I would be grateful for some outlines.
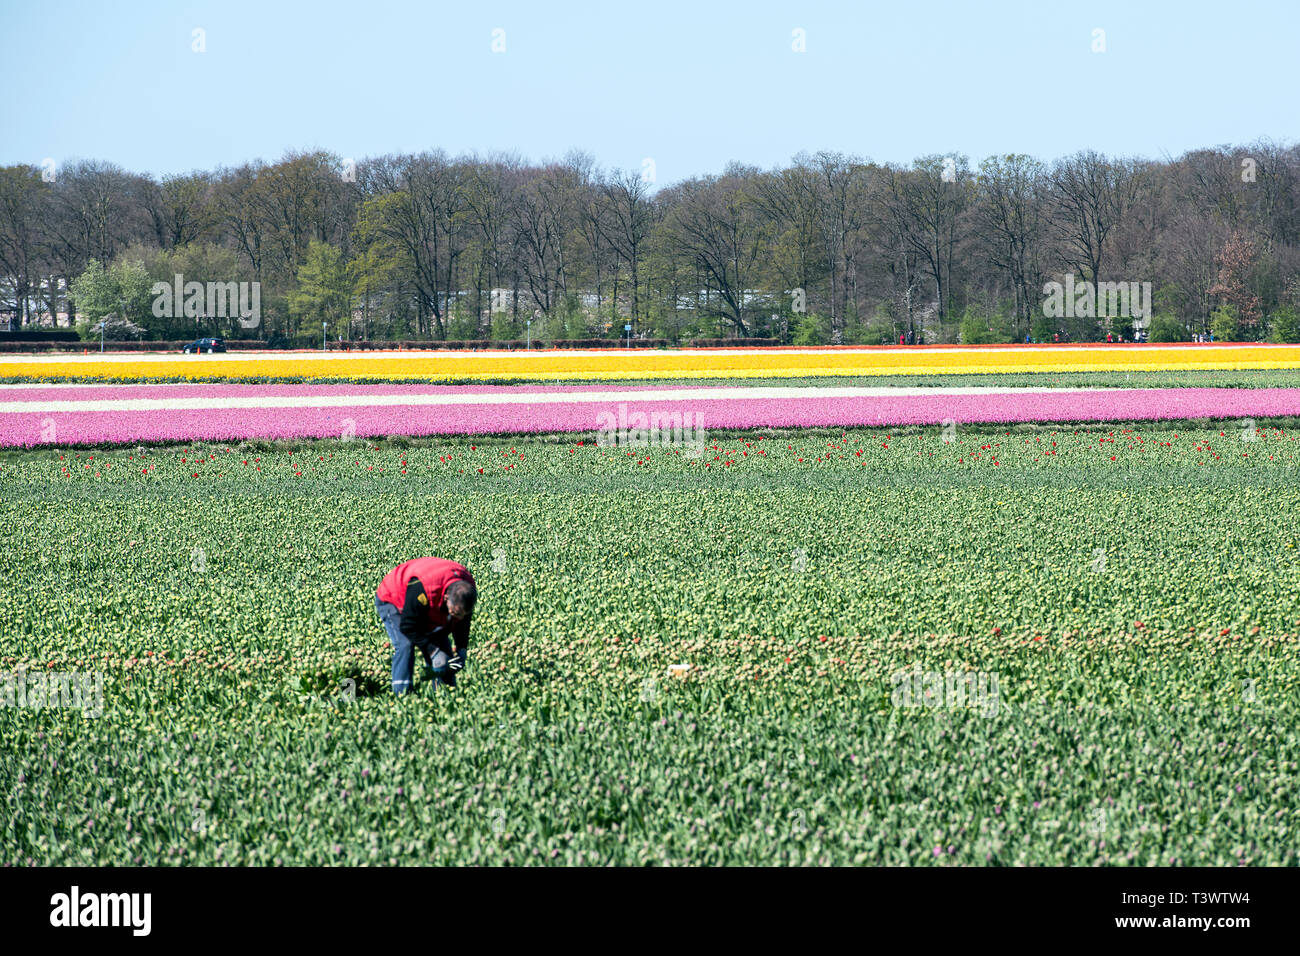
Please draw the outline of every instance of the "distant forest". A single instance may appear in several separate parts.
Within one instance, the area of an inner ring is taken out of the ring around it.
[[[828,152],[797,155],[786,167],[767,171],[733,162],[720,173],[658,186],[649,160],[643,170],[603,171],[585,153],[535,165],[512,156],[391,155],[354,162],[323,152],[291,153],[278,161],[158,178],[95,161],[0,168],[0,304],[16,329],[73,315],[86,336],[103,320],[110,336],[173,339],[209,334],[320,343],[323,322],[347,339],[517,339],[570,339],[633,336],[680,341],[693,337],[767,338],[790,344],[877,344],[908,335],[926,342],[1085,341],[1134,333],[1132,317],[1045,316],[1045,284],[1053,281],[1151,283],[1151,314],[1136,321],[1158,342],[1212,332],[1218,340],[1300,341],[1300,147],[1266,143],[1206,149],[1163,161],[1108,157],[1089,150],[1048,163],[1023,155],[993,156],[974,166],[962,155],[920,157],[906,167]],[[151,288],[179,274],[191,282],[260,282],[261,322],[252,332],[214,314],[155,316]]]

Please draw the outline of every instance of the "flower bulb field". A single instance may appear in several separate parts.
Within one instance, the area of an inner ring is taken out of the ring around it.
[[[328,380],[353,381],[505,382],[695,378],[727,379],[886,375],[1039,373],[1295,369],[1300,363],[1300,346],[1259,344],[1183,344],[1164,345],[1010,346],[946,346],[813,348],[499,351],[245,352],[189,356],[161,353],[127,353],[75,355],[0,355],[0,380],[77,381],[283,381]]]
[[[405,435],[581,432],[599,430],[603,416],[625,426],[642,415],[646,431],[657,418],[668,425],[701,422],[713,428],[806,427],[963,423],[1111,421],[1300,416],[1300,388],[1141,388],[857,387],[651,387],[612,389],[600,386],[504,387],[387,385],[154,385],[0,386],[0,446],[15,446],[165,441],[351,437],[381,437],[395,431]]]
[[[531,385],[293,382],[122,380],[19,373],[0,392],[0,505],[5,586],[0,592],[0,672],[32,689],[47,675],[95,675],[94,708],[0,706],[0,864],[19,865],[772,864],[1234,866],[1300,865],[1300,403],[1287,365],[1258,365],[1261,346],[1212,374],[1271,376],[1259,386],[1160,379],[1189,369],[1136,367],[1129,383],[1059,389],[1025,380],[922,386],[901,375],[882,385],[742,385],[741,376],[697,383]],[[467,666],[450,692],[417,675],[414,694],[389,692],[390,646],[375,614],[375,585],[397,562],[431,553],[471,568],[479,588]],[[655,441],[624,441],[623,429],[672,414],[696,426]],[[1085,349],[1038,350],[1081,374]]]

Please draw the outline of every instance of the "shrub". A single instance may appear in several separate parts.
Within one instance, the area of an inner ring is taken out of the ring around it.
[[[1211,333],[1216,341],[1237,341],[1239,334],[1239,321],[1236,307],[1230,304],[1226,304],[1211,312],[1210,323]]]
[[[968,306],[962,316],[960,324],[960,339],[962,344],[985,344],[1006,343],[1014,341],[1012,329],[1006,317],[998,313],[986,314]]]
[[[801,315],[797,320],[794,327],[791,344],[798,346],[816,346],[828,344],[830,335],[829,324],[822,316],[813,313]]]
[[[1182,322],[1175,316],[1169,313],[1160,313],[1152,317],[1149,328],[1148,341],[1156,343],[1180,342],[1190,340],[1190,336]]]
[[[1270,328],[1269,341],[1276,343],[1291,343],[1300,342],[1300,315],[1294,307],[1287,305],[1282,305],[1269,316]]]

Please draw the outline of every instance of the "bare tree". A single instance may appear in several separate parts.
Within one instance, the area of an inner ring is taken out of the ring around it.
[[[517,231],[522,265],[532,300],[544,314],[550,315],[568,288],[571,263],[575,253],[571,248],[573,235],[577,232],[583,184],[578,171],[566,164],[551,164],[530,175],[521,193],[517,207]]]
[[[752,199],[763,216],[772,224],[773,240],[770,248],[772,272],[786,290],[802,289],[806,300],[814,293],[813,286],[829,269],[821,221],[821,205],[818,200],[818,176],[807,160],[797,157],[791,167],[760,175],[753,182]]]
[[[837,153],[819,152],[811,161],[811,167],[816,175],[811,181],[800,178],[799,183],[808,183],[813,189],[812,198],[818,211],[829,271],[829,295],[832,344],[842,344],[849,282],[859,248],[860,232],[866,224],[867,168],[861,160]]]
[[[655,206],[649,191],[649,185],[636,170],[614,172],[602,179],[599,185],[602,210],[603,234],[623,262],[628,264],[632,289],[631,298],[631,317],[635,323],[640,317],[640,269],[643,249],[655,220]]]
[[[161,182],[147,181],[145,193],[145,206],[151,221],[153,236],[159,249],[168,250],[189,244],[203,236],[211,226],[213,189],[212,181],[207,174],[199,172],[187,175],[164,177]]]
[[[468,164],[464,194],[465,218],[477,247],[478,267],[475,271],[475,295],[477,314],[482,315],[481,297],[484,289],[509,287],[511,291],[511,308],[517,310],[516,258],[513,254],[516,242],[515,232],[521,173],[519,160],[514,157],[498,157],[485,161]],[[492,304],[488,314],[490,328],[492,310],[497,304]]]
[[[418,334],[446,338],[445,308],[455,263],[465,247],[461,216],[466,204],[466,175],[463,165],[451,162],[441,151],[410,157],[395,157],[374,166],[371,175],[381,191],[363,204],[358,229],[364,240],[384,239],[402,259],[415,300]]]
[[[1007,274],[1014,293],[1016,316],[1027,331],[1032,325],[1040,276],[1038,258],[1042,227],[1044,170],[1042,164],[1025,155],[1008,155],[1001,157],[990,157],[981,164],[977,180],[976,219],[990,263]]]
[[[933,283],[937,318],[941,326],[950,311],[950,295],[954,259],[959,241],[964,236],[965,214],[973,193],[973,182],[965,156],[949,157],[935,155],[917,159],[910,170],[891,169],[887,179],[888,189],[887,198],[893,230],[912,252]]]
[[[17,165],[0,169],[0,279],[10,287],[13,296],[16,324],[22,326],[29,322],[31,298],[38,291],[42,275],[48,270],[48,262],[44,255],[50,196],[49,184],[42,181],[38,167]]]
[[[758,204],[751,199],[746,183],[753,172],[739,167],[731,167],[723,177],[690,180],[674,192],[674,210],[669,228],[673,243],[698,266],[717,298],[706,297],[702,307],[702,315],[725,318],[742,337],[749,334],[747,313],[752,282],[758,271],[765,230]]]
[[[1103,281],[1103,265],[1108,239],[1119,222],[1131,209],[1136,199],[1141,173],[1140,164],[1122,160],[1113,161],[1089,149],[1057,162],[1051,172],[1049,198],[1062,239],[1067,265],[1080,269],[1093,282]]]

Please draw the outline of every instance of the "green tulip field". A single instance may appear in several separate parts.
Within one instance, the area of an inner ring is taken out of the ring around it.
[[[280,443],[9,452],[0,458],[0,674],[9,685],[41,673],[101,675],[102,708],[31,706],[10,695],[0,710],[0,865],[804,864],[1300,865],[1300,431],[1261,420],[1251,435],[1227,425],[859,429],[711,434],[703,457],[676,448],[600,448],[590,436]],[[377,581],[398,562],[427,553],[464,562],[479,582],[468,664],[452,691],[423,680],[405,699],[388,692],[390,652],[373,606]]]

